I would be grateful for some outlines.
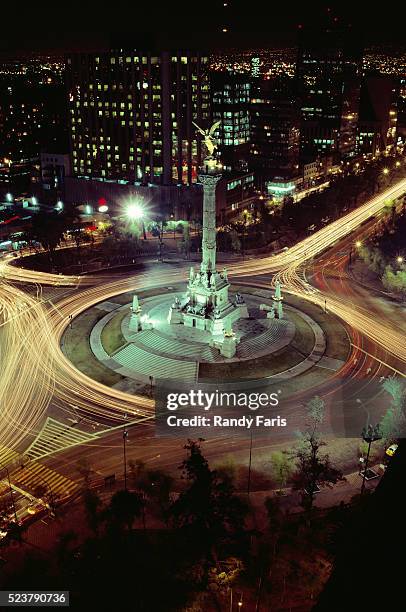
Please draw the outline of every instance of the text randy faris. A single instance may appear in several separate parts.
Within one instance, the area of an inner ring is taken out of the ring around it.
[[[169,415],[166,420],[168,426],[172,428],[211,428],[209,427],[220,428],[244,429],[259,428],[287,427],[287,419],[279,416],[271,417],[266,417],[263,415],[234,417],[225,417],[220,415],[204,416],[197,415],[190,417],[181,417],[174,415]]]

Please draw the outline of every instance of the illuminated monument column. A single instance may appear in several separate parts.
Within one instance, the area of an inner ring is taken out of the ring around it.
[[[213,155],[216,144],[213,134],[221,122],[217,122],[205,131],[195,124],[197,128],[204,137],[204,142],[208,152],[198,175],[199,180],[203,187],[203,217],[202,260],[200,268],[197,272],[191,267],[187,290],[181,301],[177,299],[171,306],[168,317],[168,322],[172,324],[181,324],[211,333],[215,347],[220,348],[225,339],[225,330],[228,338],[232,338],[232,323],[243,317],[248,317],[248,310],[241,296],[237,294],[235,303],[231,302],[228,295],[229,285],[226,268],[219,273],[216,269],[216,188],[221,176],[222,167]],[[233,349],[229,348],[226,352],[231,353]],[[227,341],[232,344],[231,340]]]
[[[202,260],[200,268],[197,272],[191,267],[187,289],[184,300],[175,302],[170,309],[168,321],[173,324],[182,323],[186,326],[210,332],[219,342],[224,340],[224,331],[232,332],[232,323],[243,317],[248,317],[247,308],[242,297],[238,296],[235,303],[231,302],[228,295],[229,285],[226,268],[219,273],[216,269],[216,187],[221,177],[221,165],[211,156],[207,156],[199,173],[199,180],[203,186],[203,225],[202,248]]]
[[[203,223],[202,252],[201,273],[204,274],[215,272],[216,268],[216,190],[217,184],[221,178],[221,168],[216,164],[215,160],[206,160],[205,173],[199,173],[198,177],[203,186],[204,193],[203,204]]]

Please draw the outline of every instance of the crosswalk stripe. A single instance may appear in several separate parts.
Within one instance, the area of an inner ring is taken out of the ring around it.
[[[64,497],[73,493],[79,488],[78,484],[68,478],[41,464],[33,462],[21,469],[11,474],[11,480],[16,483],[22,488],[33,492],[37,489],[45,486],[46,490],[50,490],[55,495],[59,497]]]
[[[28,458],[33,460],[42,458],[53,453],[63,450],[70,447],[94,440],[96,438],[95,434],[83,431],[78,428],[60,422],[48,416],[41,430],[35,439],[25,453]]]
[[[0,468],[5,466],[16,458],[18,457],[18,453],[12,449],[6,447],[0,446]]]

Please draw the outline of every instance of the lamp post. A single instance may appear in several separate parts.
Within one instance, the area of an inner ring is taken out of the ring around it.
[[[136,202],[130,203],[127,207],[126,212],[126,216],[131,220],[138,221],[141,223],[143,234],[143,239],[147,241],[147,237],[146,233],[144,220],[145,212],[144,208],[140,202],[134,201]]]
[[[127,490],[127,471],[126,450],[126,444],[128,436],[128,430],[124,428],[123,435],[123,450],[124,470],[124,486],[126,492]]]
[[[248,496],[250,494],[251,476],[252,453],[252,443],[253,439],[252,430],[251,429],[250,437],[250,441],[249,458],[248,475],[247,492]]]
[[[243,214],[243,235],[242,248],[243,260],[245,256],[245,238],[247,223],[248,210],[246,209],[244,209]]]
[[[161,219],[159,233],[159,237],[158,254],[158,258],[159,262],[162,262],[163,260],[162,256],[163,244],[163,231],[164,223],[163,219]]]
[[[361,496],[363,493],[365,488],[365,484],[366,474],[368,467],[370,452],[372,442],[382,439],[382,435],[379,423],[373,427],[371,424],[367,424],[362,431],[362,437],[364,441],[368,443],[368,448],[367,455],[364,466],[363,476],[361,490]]]

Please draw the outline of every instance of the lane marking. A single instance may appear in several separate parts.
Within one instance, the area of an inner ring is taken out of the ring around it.
[[[376,361],[395,372],[401,376],[405,378],[406,378],[406,374],[400,371],[381,360],[375,356],[366,351],[360,347],[352,343],[350,343],[352,347],[353,347],[362,352]]]

